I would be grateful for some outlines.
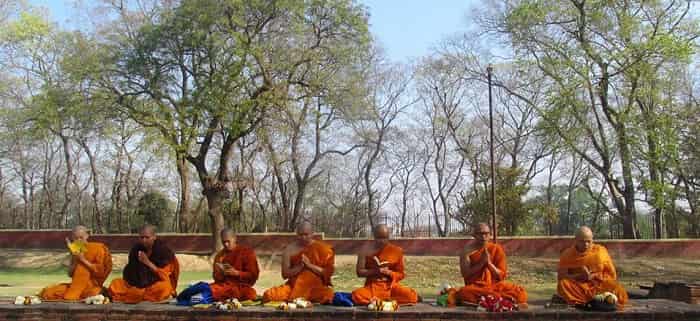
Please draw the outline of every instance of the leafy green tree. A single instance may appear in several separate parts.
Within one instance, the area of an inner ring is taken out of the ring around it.
[[[525,202],[524,198],[529,190],[529,186],[522,184],[523,171],[519,168],[503,167],[496,167],[496,209],[498,229],[500,235],[517,235],[528,234],[533,228],[533,210],[532,205]],[[463,196],[464,205],[460,208],[458,220],[462,222],[466,225],[472,225],[481,222],[491,222],[491,206],[490,193],[481,187]]]
[[[634,176],[634,150],[649,146],[650,170],[657,170],[664,150],[656,135],[649,131],[644,144],[636,139],[634,134],[637,127],[655,128],[650,119],[641,124],[635,121],[638,115],[650,115],[658,111],[662,101],[655,99],[649,104],[639,100],[655,97],[654,79],[659,79],[677,62],[687,62],[694,49],[698,31],[696,22],[688,17],[690,2],[674,1],[668,4],[661,1],[581,1],[527,0],[523,1],[509,1],[503,6],[502,19],[493,21],[492,29],[502,32],[511,42],[522,68],[534,68],[542,73],[542,80],[549,88],[547,106],[536,106],[550,133],[561,137],[566,146],[588,162],[602,177],[617,211],[622,218],[625,238],[637,238],[635,200],[638,184]],[[659,177],[649,176],[652,190],[658,191]],[[654,192],[654,203],[663,203],[661,192]]]
[[[352,65],[369,40],[366,15],[362,6],[350,1],[318,1],[290,2],[286,1],[190,0],[171,10],[164,10],[159,19],[144,24],[133,37],[122,38],[116,42],[110,64],[114,69],[104,83],[119,96],[120,106],[140,124],[157,129],[175,152],[178,162],[186,161],[195,168],[207,202],[212,228],[214,248],[220,248],[218,231],[224,226],[223,203],[229,198],[237,182],[231,173],[231,164],[236,141],[256,130],[268,111],[275,108],[285,108],[290,101],[320,97],[327,100],[332,93],[324,84],[331,83],[338,66]]]
[[[173,210],[170,202],[165,195],[157,191],[152,190],[145,193],[139,198],[135,215],[135,222],[134,226],[141,226],[145,224],[151,224],[156,226],[160,229],[166,228],[167,219],[171,218]]]

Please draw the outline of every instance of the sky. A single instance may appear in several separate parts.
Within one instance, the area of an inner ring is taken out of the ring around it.
[[[370,19],[370,30],[383,46],[390,59],[397,61],[405,61],[428,54],[432,46],[445,37],[466,29],[467,23],[467,14],[472,4],[478,1],[466,0],[435,0],[431,1],[417,0],[404,1],[396,0],[363,0],[362,3],[369,7]]]
[[[478,0],[378,0],[359,0],[370,9],[370,29],[373,35],[377,38],[391,60],[398,62],[406,62],[429,53],[432,46],[442,39],[457,32],[465,30],[467,25],[467,14],[473,4],[478,2]],[[64,25],[70,25],[75,24],[75,0],[29,0],[30,4],[47,8],[52,20]]]

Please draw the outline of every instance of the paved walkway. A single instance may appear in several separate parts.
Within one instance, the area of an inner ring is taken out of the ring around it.
[[[371,312],[362,307],[337,307],[317,305],[310,309],[287,311],[280,311],[267,307],[244,307],[240,310],[234,311],[203,310],[164,304],[156,304],[144,303],[132,305],[122,304],[113,304],[92,306],[80,303],[69,303],[47,302],[38,305],[24,306],[13,305],[8,299],[0,300],[0,320],[48,320],[52,321],[79,320],[132,320],[136,321],[169,320],[237,320],[243,321],[286,320],[292,321],[349,320],[395,320],[399,321],[436,320],[536,320],[540,321],[561,320],[606,320],[651,321],[665,320],[674,321],[700,321],[700,306],[662,299],[634,300],[622,311],[613,313],[585,312],[565,307],[552,308],[539,304],[531,304],[528,310],[509,313],[491,313],[479,312],[467,307],[448,308],[432,306],[428,303],[402,307],[397,312]]]

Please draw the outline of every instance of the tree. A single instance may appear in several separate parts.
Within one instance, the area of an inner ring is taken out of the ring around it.
[[[387,145],[386,141],[396,134],[396,128],[392,125],[396,119],[410,107],[415,104],[418,100],[408,98],[409,85],[412,80],[412,71],[400,65],[391,65],[385,62],[378,56],[370,62],[367,85],[368,95],[368,108],[363,111],[364,116],[353,123],[354,130],[363,145],[361,172],[363,179],[367,205],[366,213],[372,229],[376,225],[375,220],[381,207],[392,193],[394,186],[395,171],[385,167],[384,172],[394,172],[385,184],[389,186],[382,199],[378,197],[379,192],[376,186],[381,174],[373,172],[386,153]],[[404,183],[404,189],[409,187]]]
[[[532,206],[524,201],[525,196],[529,190],[529,186],[522,184],[523,169],[508,167],[497,167],[496,172],[496,203],[497,223],[499,230],[499,234],[506,235],[518,235],[531,233],[533,228],[532,213]],[[490,221],[491,206],[490,193],[486,193],[483,187],[481,191],[473,192],[463,195],[463,203],[460,207],[458,213],[460,220],[466,224],[471,225],[481,222],[486,222]],[[488,173],[483,172],[482,175],[486,176]]]
[[[145,224],[149,224],[157,226],[159,229],[164,227],[166,222],[165,220],[171,215],[172,211],[170,202],[161,192],[151,190],[145,193],[139,198],[136,213],[137,222],[135,222],[134,226],[141,226]]]
[[[637,146],[633,138],[633,118],[638,104],[637,99],[643,93],[645,78],[660,71],[648,68],[649,64],[662,66],[668,61],[688,59],[697,32],[686,16],[691,4],[673,1],[669,6],[659,2],[605,2],[532,0],[503,3],[501,19],[488,21],[487,28],[500,32],[509,39],[523,68],[533,67],[541,72],[550,89],[548,105],[544,106],[535,105],[551,132],[562,137],[567,146],[588,162],[600,174],[623,221],[624,238],[637,238],[635,201],[636,184],[633,173],[633,151]]]
[[[297,3],[278,1],[235,1],[194,0],[182,2],[176,9],[163,11],[160,19],[144,25],[135,37],[121,42],[113,59],[117,70],[106,83],[120,98],[120,104],[140,124],[157,129],[164,140],[173,148],[178,159],[187,160],[196,170],[208,206],[214,248],[221,248],[218,231],[223,227],[222,204],[231,196],[234,186],[231,173],[231,162],[236,142],[256,129],[270,108],[285,109],[289,101],[297,101],[318,89],[338,67],[353,62],[355,52],[365,46],[367,29],[365,14],[360,7],[348,1],[324,1]],[[306,99],[314,105],[323,101]]]

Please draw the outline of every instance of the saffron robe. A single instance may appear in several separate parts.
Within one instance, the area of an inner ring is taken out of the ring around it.
[[[83,254],[86,260],[94,266],[95,271],[90,270],[86,265],[76,259],[75,264],[71,278],[71,282],[58,284],[44,288],[39,295],[43,300],[68,300],[75,301],[99,294],[101,293],[103,283],[111,272],[112,268],[112,258],[109,250],[104,244],[97,242],[88,242],[86,245],[86,250]]]
[[[129,260],[123,272],[123,278],[119,278],[112,280],[108,290],[114,302],[133,303],[138,303],[143,301],[156,302],[160,302],[175,296],[179,274],[179,264],[175,255],[159,238],[155,240],[149,259],[157,267],[156,271],[153,271],[138,260],[138,252],[141,251],[145,252],[145,248],[139,244],[135,245],[130,251],[129,256]]]
[[[572,273],[579,273],[583,270],[584,266],[592,273],[596,275],[593,280],[584,281],[580,281],[567,278],[562,278],[558,279],[557,292],[568,304],[584,304],[592,300],[595,295],[604,292],[610,292],[614,294],[618,297],[618,305],[623,306],[628,300],[628,296],[623,286],[617,282],[616,270],[606,248],[597,244],[593,244],[591,248],[584,252],[580,252],[573,246],[566,249],[561,253],[559,264],[559,269],[566,269]]]
[[[354,303],[358,305],[365,305],[369,304],[370,300],[375,297],[381,300],[396,300],[398,304],[413,304],[417,302],[418,296],[415,290],[399,284],[400,281],[405,278],[403,252],[402,248],[392,244],[386,244],[383,248],[373,255],[365,257],[365,269],[378,269],[379,267],[375,259],[376,256],[380,262],[388,262],[385,266],[391,270],[391,276],[367,277],[364,287],[357,289],[352,292],[352,298]]]
[[[505,252],[501,245],[489,242],[485,247],[474,251],[469,254],[470,265],[474,265],[479,264],[484,251],[488,251],[491,261],[501,272],[501,276],[500,280],[495,277],[486,265],[480,272],[464,278],[465,286],[459,289],[456,293],[456,302],[462,302],[477,303],[480,296],[493,295],[511,299],[515,302],[521,304],[527,302],[527,293],[523,287],[509,282],[505,281],[507,274],[506,257]]]
[[[303,298],[312,302],[324,304],[332,302],[334,293],[331,287],[331,279],[334,269],[334,252],[332,248],[324,242],[318,241],[313,241],[298,253],[290,257],[290,262],[291,266],[296,266],[302,263],[302,254],[306,256],[310,261],[313,264],[323,268],[323,275],[319,275],[307,268],[302,269],[300,273],[288,279],[284,285],[271,288],[265,291],[263,295],[263,302],[276,301],[289,301],[298,298]]]
[[[257,294],[253,287],[259,276],[259,268],[256,255],[253,249],[238,245],[232,251],[222,250],[214,257],[213,275],[214,281],[210,286],[214,301],[221,301],[232,298],[236,298],[240,301],[249,300],[255,300]],[[237,276],[229,276],[225,275],[219,264],[227,264],[241,273]]]

